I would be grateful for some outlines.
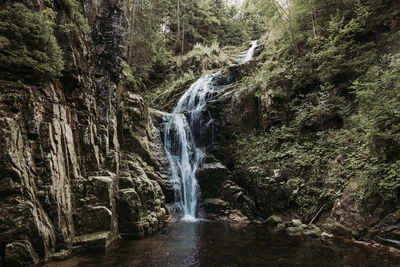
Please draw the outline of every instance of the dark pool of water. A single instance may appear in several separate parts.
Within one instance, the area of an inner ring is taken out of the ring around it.
[[[92,255],[76,256],[65,261],[57,262],[51,262],[45,265],[49,267],[58,266],[66,266],[70,267],[79,266],[95,267],[104,266],[400,266],[400,258],[374,250],[352,243],[346,243],[338,239],[323,240],[304,237],[291,237],[281,233],[274,233],[262,225],[236,226],[228,226],[217,222],[195,222],[197,223],[180,222],[171,224],[163,231],[153,236],[137,241],[123,241],[106,255]]]

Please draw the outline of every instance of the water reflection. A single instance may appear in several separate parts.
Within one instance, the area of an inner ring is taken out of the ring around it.
[[[202,221],[191,223],[179,221],[171,225],[164,231],[154,236],[138,241],[123,241],[114,250],[103,256],[93,255],[78,256],[66,261],[50,263],[44,266],[86,266],[90,267],[109,266],[399,266],[400,259],[390,255],[381,253],[352,243],[345,243],[339,240],[324,240],[301,237],[291,237],[281,233],[274,233],[263,226],[252,225],[235,227],[207,221]]]

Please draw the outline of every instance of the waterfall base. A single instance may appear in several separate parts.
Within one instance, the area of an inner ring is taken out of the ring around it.
[[[195,221],[199,220],[194,217],[189,215],[184,215],[181,219],[181,221],[190,222],[197,222]]]

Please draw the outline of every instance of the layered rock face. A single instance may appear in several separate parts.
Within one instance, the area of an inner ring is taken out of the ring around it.
[[[141,97],[125,91],[121,84],[122,63],[126,53],[128,25],[125,1],[84,1],[83,10],[91,29],[91,36],[56,30],[57,41],[63,49],[66,66],[61,79],[48,82],[38,82],[34,84],[12,81],[1,81],[0,88],[0,263],[13,266],[35,263],[41,260],[87,250],[103,251],[121,234],[125,237],[139,237],[153,232],[162,227],[166,214],[163,193],[156,180],[161,178],[158,172],[158,162],[153,154],[152,134],[153,128],[148,109]],[[53,7],[60,23],[68,23],[69,17],[56,3]],[[28,6],[39,10],[44,7],[42,1],[23,1]]]

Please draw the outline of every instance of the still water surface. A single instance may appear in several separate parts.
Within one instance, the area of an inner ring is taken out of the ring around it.
[[[352,243],[346,243],[340,240],[333,239],[327,240],[314,239],[306,237],[290,237],[282,233],[274,233],[263,225],[229,226],[219,223],[206,221],[180,222],[170,224],[165,230],[153,236],[137,241],[123,241],[106,255],[92,255],[76,256],[65,261],[47,263],[47,267],[62,266],[72,267],[77,266],[93,267],[106,266],[223,266],[400,266],[400,258],[396,257]]]

